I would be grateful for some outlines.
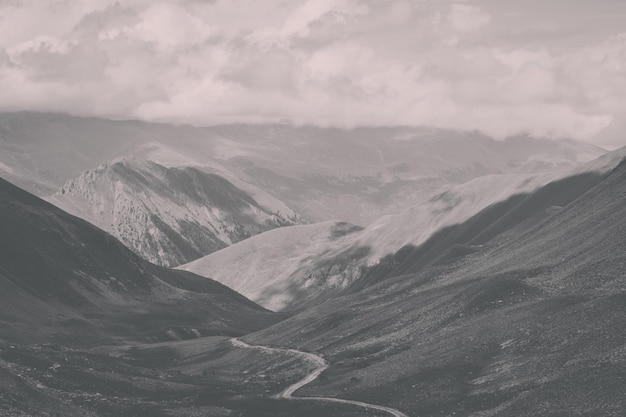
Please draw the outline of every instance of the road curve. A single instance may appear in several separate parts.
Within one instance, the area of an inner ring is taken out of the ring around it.
[[[250,345],[236,338],[229,339],[233,346],[243,348],[258,350],[268,353],[277,353],[293,355],[302,358],[306,361],[315,365],[315,369],[303,379],[291,385],[281,392],[271,398],[279,399],[328,402],[346,404],[368,409],[382,411],[387,413],[395,417],[408,417],[407,415],[398,410],[392,408],[351,400],[342,399],[330,397],[294,397],[293,394],[299,389],[317,379],[320,374],[329,367],[328,361],[319,356],[314,354],[293,349],[275,348],[258,345]]]

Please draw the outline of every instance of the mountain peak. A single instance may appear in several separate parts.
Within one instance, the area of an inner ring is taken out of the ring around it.
[[[184,263],[271,228],[300,223],[301,219],[292,211],[286,210],[283,204],[261,205],[250,195],[221,176],[191,167],[168,168],[151,161],[136,157],[125,157],[101,164],[97,169],[84,172],[80,177],[68,181],[49,201],[80,217],[84,218],[115,235],[133,250],[150,261],[169,266]]]

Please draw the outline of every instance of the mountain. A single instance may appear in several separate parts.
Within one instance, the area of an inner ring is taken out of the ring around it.
[[[154,341],[186,338],[217,334],[240,335],[274,323],[282,318],[262,308],[219,283],[185,272],[166,269],[149,263],[136,256],[117,240],[103,231],[0,179],[0,297],[0,340],[27,343],[51,342],[72,345],[87,345],[116,340]]]
[[[203,276],[214,277],[222,283],[269,309],[276,311],[284,309],[295,301],[295,294],[306,292],[306,278],[313,273],[309,261],[328,251],[348,245],[362,228],[348,223],[334,222],[323,222],[307,225],[300,225],[275,229],[250,238],[226,248],[179,267],[178,269],[192,271]],[[337,287],[342,288],[345,282],[328,282],[329,293]]]
[[[322,354],[331,366],[299,393],[303,396],[336,396],[394,407],[411,416],[455,415],[512,417],[582,415],[605,416],[620,415],[626,406],[623,390],[626,373],[625,335],[626,317],[626,239],[626,160],[607,173],[564,178],[532,193],[511,197],[500,206],[489,207],[466,222],[442,230],[430,240],[397,256],[397,267],[378,271],[369,284],[324,303],[320,303],[283,322],[244,338],[250,344],[286,346]],[[437,254],[429,249],[446,249]]]
[[[166,266],[173,266],[193,260],[268,229],[300,223],[301,219],[281,202],[267,196],[259,203],[248,193],[221,176],[192,167],[168,168],[153,162],[135,158],[124,158],[101,166],[69,181],[48,201],[65,210],[90,222],[115,236],[136,253],[151,262]]]
[[[497,204],[515,195],[522,197],[551,182],[557,182],[556,187],[560,187],[559,178],[576,175],[581,184],[588,184],[580,178],[590,178],[591,183],[603,173],[612,170],[619,162],[617,152],[574,169],[540,174],[514,174],[486,175],[449,189],[439,194],[427,197],[419,203],[398,214],[385,216],[364,228],[353,228],[349,234],[339,239],[333,234],[334,223],[323,223],[317,226],[295,227],[288,230],[266,232],[249,241],[244,241],[180,267],[185,270],[216,279],[266,307],[277,310],[300,309],[325,297],[339,294],[368,274],[371,269],[389,268],[397,259],[390,260],[390,256],[404,248],[420,246],[442,229],[465,222],[481,211],[489,207],[505,210]],[[568,187],[573,191],[563,199],[572,199],[580,185]],[[454,241],[447,246],[465,243]],[[563,204],[562,200],[554,200],[555,204]]]
[[[484,175],[508,173],[531,173],[557,170],[596,158],[606,151],[592,145],[566,140],[552,140],[516,137],[499,142],[476,132],[464,132],[422,127],[401,127],[344,129],[281,125],[232,125],[199,127],[73,117],[59,114],[0,113],[0,172],[7,178],[41,196],[47,196],[57,191],[69,180],[108,161],[123,157],[139,157],[166,167],[192,167],[204,169],[224,177],[243,190],[243,183],[266,192],[293,209],[309,222],[333,220],[366,225],[384,215],[397,213],[433,194]]]

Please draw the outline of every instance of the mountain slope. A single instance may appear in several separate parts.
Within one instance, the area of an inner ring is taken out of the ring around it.
[[[334,395],[391,406],[413,416],[451,415],[512,417],[581,415],[606,416],[619,415],[626,406],[622,388],[626,379],[626,308],[626,161],[593,183],[583,184],[578,197],[571,196],[572,181],[565,180],[526,196],[523,201],[512,201],[512,210],[479,214],[469,222],[450,229],[450,233],[465,236],[467,250],[428,263],[419,261],[426,252],[411,252],[402,256],[403,270],[390,274],[383,270],[375,284],[317,306],[246,339],[252,344],[289,346],[322,353],[332,366],[314,383],[307,386],[301,395]],[[567,196],[562,207],[539,207],[549,199]],[[483,225],[501,225],[498,233],[484,235],[485,228],[477,227],[480,218]]]
[[[204,172],[195,168],[167,168],[156,163],[135,158],[105,164],[67,182],[58,193],[47,200],[71,213],[87,220],[117,237],[132,250],[149,261],[166,266],[173,266],[193,260],[253,235],[272,228],[300,223],[299,217],[280,202],[269,198],[264,199],[263,206],[248,194],[221,176]]]
[[[214,277],[222,283],[239,292],[265,307],[275,311],[283,309],[292,303],[297,292],[306,292],[306,288],[298,289],[301,283],[296,277],[306,278],[306,274],[310,274],[306,262],[333,248],[345,246],[361,228],[347,223],[325,222],[309,225],[293,226],[272,230],[250,238],[207,256],[179,267],[179,269],[190,271],[209,277]],[[328,283],[331,290],[337,287],[341,288],[343,282]]]
[[[610,171],[619,161],[607,157],[576,169],[542,174],[488,175],[454,187],[440,194],[430,197],[398,214],[383,217],[361,230],[355,230],[346,237],[335,240],[324,225],[312,232],[307,228],[292,228],[287,239],[274,231],[261,234],[248,244],[245,241],[180,267],[203,276],[214,278],[271,309],[297,309],[330,295],[337,295],[356,282],[361,286],[370,283],[369,270],[374,269],[376,275],[382,270],[396,269],[402,261],[392,255],[406,247],[400,254],[407,257],[413,248],[421,252],[430,252],[429,262],[455,245],[476,244],[477,240],[470,239],[467,232],[451,232],[446,228],[466,222],[482,210],[490,207],[470,231],[482,228],[484,238],[501,232],[516,222],[524,221],[525,215],[518,215],[511,225],[502,220],[499,224],[481,225],[485,217],[494,221],[510,211],[524,212],[528,194],[552,181],[556,183],[545,191],[550,197],[529,212],[543,211],[545,204],[563,205],[600,180],[603,172]],[[569,187],[557,182],[558,178],[579,173],[579,177],[570,181]],[[566,189],[566,193],[551,192],[551,188]],[[435,245],[432,236],[436,236],[441,241]],[[427,249],[422,246],[426,241],[431,246]],[[291,242],[284,246],[277,242]],[[271,248],[283,248],[278,252]]]
[[[193,337],[210,334],[242,334],[268,325],[281,319],[220,284],[182,271],[174,271],[155,266],[137,257],[114,238],[86,222],[70,215],[5,181],[0,179],[0,314],[0,339],[19,341],[62,341],[72,344],[87,344],[114,338],[129,340],[163,340]]]

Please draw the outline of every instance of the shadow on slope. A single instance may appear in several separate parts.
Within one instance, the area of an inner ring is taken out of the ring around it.
[[[514,195],[506,200],[486,208],[463,223],[446,227],[437,232],[420,246],[406,246],[394,254],[387,256],[364,273],[363,278],[355,282],[347,291],[351,292],[358,291],[383,279],[395,276],[414,273],[436,264],[446,265],[458,259],[478,251],[496,237],[518,225],[527,222],[534,223],[571,203],[602,181],[607,176],[592,172],[577,175],[553,182],[532,193]]]
[[[241,335],[270,325],[283,317],[264,309],[223,285],[187,272],[171,270],[153,265],[140,259],[114,238],[86,222],[68,214],[5,181],[0,179],[0,335],[1,339],[21,341],[62,341],[69,344],[89,344],[115,337],[140,340],[167,340],[218,334]]]

